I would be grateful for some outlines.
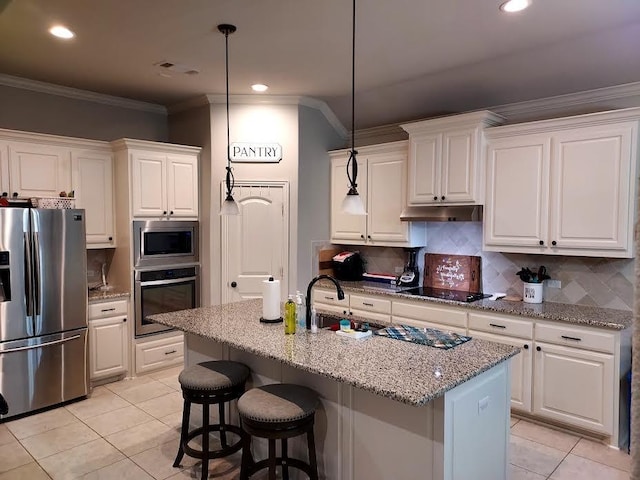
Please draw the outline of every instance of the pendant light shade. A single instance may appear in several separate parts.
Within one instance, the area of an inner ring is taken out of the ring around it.
[[[225,37],[225,62],[226,84],[226,108],[227,130],[227,162],[225,179],[226,197],[223,203],[220,211],[220,215],[240,215],[239,205],[235,202],[232,194],[234,183],[234,177],[232,172],[230,154],[230,142],[229,99],[229,88],[228,39],[229,35],[236,31],[236,26],[228,24],[220,24],[217,28]]]
[[[347,175],[349,182],[349,190],[341,205],[341,211],[346,214],[355,215],[367,215],[363,201],[357,190],[357,176],[358,168],[356,156],[358,152],[355,149],[355,35],[356,13],[356,1],[353,0],[352,19],[352,114],[351,137],[351,149],[347,165]]]

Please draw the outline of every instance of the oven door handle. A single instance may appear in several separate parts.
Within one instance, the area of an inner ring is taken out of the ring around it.
[[[187,277],[169,280],[162,280],[148,281],[140,282],[140,286],[143,287],[147,286],[164,285],[183,283],[196,280],[198,278],[194,276],[192,277]]]

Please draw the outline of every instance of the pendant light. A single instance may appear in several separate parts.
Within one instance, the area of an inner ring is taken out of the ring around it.
[[[220,211],[220,215],[239,215],[240,211],[238,205],[234,199],[232,193],[234,186],[234,178],[231,166],[230,147],[229,94],[228,39],[229,35],[236,31],[236,26],[228,24],[220,24],[217,28],[221,33],[225,35],[225,61],[226,83],[226,108],[227,130],[227,161],[225,181],[226,191],[226,197],[223,203]]]
[[[356,1],[353,0],[352,31],[352,113],[351,136],[351,148],[347,165],[347,175],[349,182],[349,190],[341,205],[341,212],[352,215],[367,215],[362,199],[357,190],[357,173],[358,169],[356,157],[357,153],[355,149],[355,38],[356,10]]]

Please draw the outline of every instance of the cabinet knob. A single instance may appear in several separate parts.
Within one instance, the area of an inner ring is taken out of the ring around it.
[[[362,234],[360,235],[361,239],[364,239],[366,237]]]
[[[170,215],[173,215],[175,213],[172,211],[170,211]]]
[[[124,317],[123,322],[127,322],[127,318],[125,318]]]
[[[528,344],[524,344],[523,348],[526,350],[530,349],[529,348],[529,345]]]
[[[19,196],[18,192],[13,192],[12,196],[13,198],[17,198]]]
[[[434,195],[433,200],[438,200],[438,198],[439,197],[435,196]]]
[[[539,245],[542,245],[540,246],[544,245],[544,241],[542,240],[540,240],[539,243]]]
[[[441,197],[441,200],[445,200],[445,196],[443,194]]]
[[[232,288],[236,288],[237,286],[237,282],[233,281],[232,281],[230,285],[231,285]]]
[[[536,351],[541,351],[541,347],[539,346],[537,346],[536,349]]]
[[[554,241],[552,241],[552,245],[555,246],[557,245],[557,243],[554,239]]]
[[[166,215],[167,213],[167,211],[163,211],[163,215]]]
[[[108,240],[111,241],[113,240],[113,237],[108,237]]]
[[[371,235],[367,235],[367,238],[370,239],[371,239]]]

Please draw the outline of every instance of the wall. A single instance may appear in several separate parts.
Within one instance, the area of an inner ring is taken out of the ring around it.
[[[563,286],[559,289],[545,288],[545,301],[584,305],[592,305],[629,311],[633,309],[634,285],[634,259],[616,259],[564,256],[512,254],[482,251],[482,224],[478,222],[428,222],[428,244],[424,251],[426,253],[477,255],[482,257],[482,269],[483,291],[489,293],[499,292],[522,296],[522,282],[515,274],[523,267],[536,268],[542,265],[546,267],[551,278],[560,280]],[[394,268],[402,265],[406,258],[402,248],[362,247],[358,248],[368,261],[368,271],[384,271],[394,274]]]
[[[0,85],[0,128],[109,141],[125,137],[149,140],[167,141],[167,118],[166,114],[127,108],[57,95]]]
[[[314,245],[318,242],[324,243],[330,238],[330,160],[327,151],[344,147],[344,140],[327,121],[324,115],[316,109],[305,107],[299,107],[299,168],[298,172],[299,190],[297,273],[297,289],[304,292],[308,283],[314,275],[313,259],[314,253]]]

